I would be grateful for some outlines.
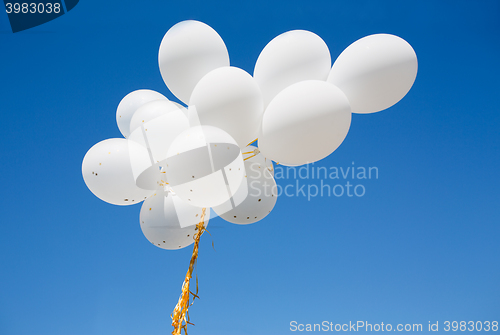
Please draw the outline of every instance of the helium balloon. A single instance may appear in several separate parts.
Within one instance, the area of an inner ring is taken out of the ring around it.
[[[141,147],[137,144],[124,139],[109,139],[100,142],[93,146],[86,154],[83,160],[82,167],[82,172],[85,183],[92,193],[102,200],[109,203],[117,205],[131,205],[141,202],[153,192],[145,190],[136,186],[132,169],[131,161],[140,161],[147,156],[147,150]],[[133,149],[129,150],[131,145]]]
[[[208,125],[220,128],[230,134],[236,141],[240,147],[244,147],[257,138],[258,129],[263,112],[263,99],[258,85],[254,78],[245,71],[235,67],[222,67],[212,71],[203,77],[195,87],[188,105],[196,107],[197,116],[201,125]],[[193,116],[189,113],[190,123]]]
[[[167,151],[170,145],[177,136],[185,130],[189,128],[189,122],[184,112],[168,101],[158,101],[146,105],[138,111],[143,118],[137,119],[139,126],[134,130],[129,139],[141,144],[149,149],[154,163],[158,163],[166,159]],[[150,111],[152,115],[146,116]],[[136,119],[133,119],[135,124]]]
[[[166,175],[170,186],[179,198],[192,205],[199,207],[214,207],[230,199],[240,186],[245,174],[245,170],[241,152],[236,142],[229,134],[218,128],[210,126],[195,126],[186,130],[177,137],[169,148],[166,161]]]
[[[160,46],[158,58],[161,75],[165,83],[171,92],[184,103],[188,104],[193,89],[201,78],[214,69],[225,66],[229,66],[229,57],[227,49],[222,39],[214,29],[207,25],[198,21],[189,20],[178,23],[168,30],[163,39]]]
[[[418,68],[416,55],[412,47],[402,38],[388,34],[376,34],[359,39],[344,50],[335,62],[328,77],[327,81],[336,85],[343,91],[349,100],[353,113],[374,113],[388,108],[395,104],[405,96],[412,86],[415,80]]]
[[[303,30],[294,30],[282,34],[276,37],[270,42],[266,46],[262,51],[257,60],[254,71],[254,77],[262,91],[265,107],[281,91],[287,87],[295,83],[306,80],[326,80],[330,71],[331,65],[331,58],[329,50],[325,42],[317,35],[311,32]]]
[[[179,104],[172,101],[166,100],[157,100],[145,104],[136,110],[130,122],[130,133],[144,124],[150,121],[166,114],[170,112],[175,112],[180,111],[187,116],[186,108]]]
[[[184,111],[176,104],[167,100],[149,102],[138,109],[131,120],[131,126],[132,132],[128,140],[136,142],[147,148],[149,156],[147,157],[146,162],[141,162],[142,170],[134,168],[136,183],[140,188],[154,190],[162,187],[167,184],[164,167],[164,161],[166,158],[168,149],[170,145],[177,136],[185,130],[189,128],[189,123]]]
[[[263,117],[261,131],[259,137],[259,148],[264,156],[283,165],[295,166],[314,162],[324,158],[330,154],[342,143],[348,132],[351,121],[351,112],[348,99],[338,87],[324,81],[312,81],[302,81],[290,86],[278,94],[268,106]]]
[[[253,145],[248,145],[250,146],[245,147],[243,151],[243,157],[245,161],[250,160],[255,161],[253,160],[258,159],[259,163],[260,164],[265,165],[273,177],[274,177],[274,167],[272,161],[272,160],[266,158],[261,155],[259,155],[260,151],[258,148]],[[253,158],[256,157],[258,158]]]
[[[137,90],[130,93],[123,98],[119,104],[116,113],[116,120],[120,131],[125,138],[129,136],[131,132],[130,127],[130,122],[133,115],[138,108],[147,103],[151,101],[160,100],[167,100],[167,98],[161,94],[155,91],[144,89],[140,89],[142,90]]]
[[[262,154],[257,154],[256,156],[248,158],[245,162],[246,177],[243,181],[246,185],[238,190],[234,198],[243,197],[243,199],[235,208],[230,201],[212,209],[224,220],[237,224],[250,224],[261,220],[268,215],[275,206],[278,196],[276,183],[268,168],[266,161]],[[244,196],[239,194],[247,187],[248,195]],[[247,147],[249,148],[256,149],[255,147]]]
[[[183,248],[193,243],[195,234],[197,233],[196,226],[200,221],[202,213],[202,209],[188,204],[179,199],[176,195],[168,191],[159,191],[145,201],[141,207],[140,218],[141,229],[144,235],[152,244],[163,249],[173,250]],[[208,225],[209,215],[205,215],[204,220],[205,226]]]
[[[131,140],[129,144],[135,143],[135,149],[146,152],[142,156],[141,160],[135,160],[131,162],[134,179],[137,186],[142,189],[155,191],[153,190],[163,189],[168,183],[164,168],[161,163],[154,163],[149,150],[143,146]],[[131,147],[130,152],[134,151]],[[130,136],[134,136],[133,132]]]

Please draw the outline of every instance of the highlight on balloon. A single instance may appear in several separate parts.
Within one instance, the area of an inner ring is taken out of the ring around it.
[[[274,192],[253,193],[248,190],[275,186],[274,165],[297,166],[316,162],[330,155],[346,140],[351,124],[352,113],[365,114],[379,112],[393,106],[406,95],[414,83],[417,72],[417,59],[413,48],[402,38],[388,34],[375,34],[359,39],[346,48],[333,63],[327,43],[313,32],[302,30],[288,31],[271,40],[260,53],[252,73],[231,65],[226,45],[218,33],[205,23],[190,20],[179,23],[170,28],[161,41],[158,56],[159,69],[166,86],[186,107],[168,99],[160,93],[147,89],[136,90],[126,95],[117,106],[116,121],[123,138],[106,139],[91,147],[83,159],[82,172],[85,183],[91,192],[101,200],[116,205],[124,206],[142,203],[139,218],[140,227],[147,240],[156,247],[169,250],[195,245],[178,303],[172,315],[173,334],[180,334],[190,322],[187,313],[191,300],[199,296],[190,290],[190,281],[198,254],[198,243],[209,222],[210,209],[222,219],[235,224],[253,224],[266,218],[276,205],[278,194]]]

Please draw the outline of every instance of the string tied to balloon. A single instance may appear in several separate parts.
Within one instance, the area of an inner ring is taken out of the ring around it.
[[[242,153],[243,155],[248,154],[252,154],[252,155],[245,158],[244,157],[244,161],[245,161],[254,157],[260,153],[260,151],[257,147],[255,150],[247,152]]]
[[[196,275],[196,293],[190,292],[190,281],[192,278],[192,274],[195,267],[198,256],[200,237],[206,230],[204,219],[205,218],[206,208],[203,208],[200,220],[196,227],[197,232],[194,237],[195,242],[191,259],[182,287],[182,291],[177,304],[174,309],[171,316],[172,320],[172,325],[174,328],[171,335],[180,335],[182,330],[184,330],[184,334],[187,335],[187,324],[195,325],[189,320],[188,308],[193,304],[195,299],[199,299],[198,292],[198,279]],[[193,295],[193,302],[190,303],[190,295]]]

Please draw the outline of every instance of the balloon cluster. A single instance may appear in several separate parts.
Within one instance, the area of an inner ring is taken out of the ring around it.
[[[370,35],[355,42],[345,49],[332,66],[330,52],[325,42],[314,33],[302,30],[289,31],[276,37],[264,47],[257,60],[253,76],[241,69],[230,65],[228,51],[221,37],[209,25],[196,21],[183,21],[173,26],[165,35],[161,43],[158,56],[160,72],[167,87],[187,108],[151,90],[137,90],[124,97],[118,106],[116,116],[118,127],[125,138],[104,140],[93,146],[83,159],[82,172],[86,185],[99,198],[115,205],[130,205],[144,201],[140,213],[141,228],[146,238],[156,246],[166,249],[178,249],[191,244],[203,208],[211,208],[225,220],[239,224],[253,223],[265,217],[273,209],[277,198],[272,161],[289,166],[296,166],[321,160],[337,149],[346,137],[351,124],[351,113],[373,113],[389,108],[405,96],[416,78],[417,62],[415,52],[405,40],[390,34]],[[258,148],[252,145],[258,138]]]

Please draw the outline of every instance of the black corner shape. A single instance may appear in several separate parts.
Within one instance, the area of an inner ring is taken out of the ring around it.
[[[78,0],[63,0],[66,6],[66,12],[68,12],[76,6],[76,4],[80,1]]]
[[[29,29],[47,22],[61,16],[75,7],[79,0],[47,0],[43,1],[21,0],[4,0],[5,7],[13,33]]]

